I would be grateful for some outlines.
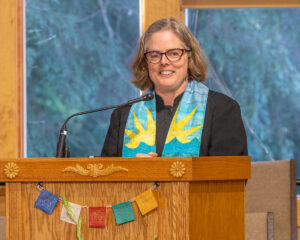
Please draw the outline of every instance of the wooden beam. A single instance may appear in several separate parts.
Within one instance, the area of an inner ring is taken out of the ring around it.
[[[182,8],[181,7],[181,0],[163,0],[165,1],[159,0],[141,0],[141,8],[142,14],[141,12],[142,20],[141,18],[142,26],[142,32],[144,32],[149,25],[150,25],[157,20],[164,18],[174,17],[175,18],[184,20],[184,12]]]
[[[5,199],[5,186],[0,186],[0,216],[5,216],[5,206],[6,208]]]
[[[182,9],[189,8],[202,9],[223,8],[299,8],[300,6],[300,0],[182,0]]]
[[[0,60],[0,111],[1,115],[0,122],[1,129],[0,134],[0,157],[23,157],[23,131],[24,133],[23,124],[23,43],[23,0],[17,0],[15,1],[6,1],[1,5],[0,12]]]

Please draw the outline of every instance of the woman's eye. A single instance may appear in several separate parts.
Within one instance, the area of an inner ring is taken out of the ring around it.
[[[151,58],[159,58],[159,54],[153,54],[152,53]]]
[[[178,51],[173,51],[169,54],[172,56],[178,56],[179,55]]]

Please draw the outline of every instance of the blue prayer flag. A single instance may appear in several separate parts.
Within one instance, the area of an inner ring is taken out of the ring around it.
[[[39,196],[34,205],[38,208],[49,214],[49,215],[52,214],[53,211],[55,207],[56,206],[59,199],[60,198],[56,196],[49,192],[43,189]]]
[[[127,202],[120,203],[112,206],[116,221],[116,224],[119,225],[127,222],[132,221],[135,219],[134,216],[131,204],[129,201],[125,201]]]

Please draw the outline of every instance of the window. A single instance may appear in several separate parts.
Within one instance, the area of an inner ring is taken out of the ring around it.
[[[118,0],[108,1],[101,0],[95,1],[90,0],[86,1],[59,1],[55,0],[47,1],[32,0],[26,2],[26,56],[27,98],[27,157],[48,157],[55,156],[56,145],[60,129],[65,119],[73,113],[122,103],[139,95],[139,91],[128,81],[132,78],[130,71],[130,65],[136,51],[139,34],[139,2]],[[73,118],[67,125],[68,129],[67,145],[69,146],[72,157],[85,157],[90,155],[99,156],[108,127],[111,112],[107,111]]]
[[[300,21],[300,9],[216,9],[214,10],[188,10],[186,14],[188,25],[201,44],[206,54],[210,66],[208,79],[206,83],[210,88],[231,96],[238,101],[241,107],[243,118],[246,128],[248,139],[249,154],[253,161],[300,159],[300,133],[299,129],[300,103],[300,58],[299,54],[300,48],[300,30],[297,26]],[[299,163],[297,172],[300,173]]]

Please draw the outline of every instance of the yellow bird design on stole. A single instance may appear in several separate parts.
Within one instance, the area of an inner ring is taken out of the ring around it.
[[[147,106],[147,130],[145,130],[136,116],[135,112],[133,112],[134,122],[135,125],[137,129],[138,134],[130,130],[126,129],[125,128],[125,132],[131,140],[131,142],[125,145],[129,148],[136,148],[139,146],[140,142],[143,142],[150,146],[152,146],[155,144],[155,140],[156,126],[152,115],[150,111]]]
[[[147,107],[147,129],[146,131],[142,125],[133,111],[134,123],[138,132],[137,134],[131,130],[125,129],[125,132],[130,139],[132,139],[130,143],[126,144],[127,147],[132,149],[138,147],[141,142],[143,142],[152,147],[155,143],[155,138],[156,128],[154,120],[152,115],[149,109]],[[166,144],[170,142],[175,138],[181,143],[187,143],[192,140],[187,139],[188,136],[204,126],[200,125],[186,130],[182,130],[191,119],[195,113],[199,105],[197,105],[192,112],[182,119],[177,122],[176,121],[179,107],[178,107],[174,116],[172,120],[166,141]]]
[[[192,140],[187,139],[188,136],[196,131],[202,127],[204,126],[202,125],[200,125],[183,131],[182,129],[184,128],[186,124],[190,121],[198,107],[198,105],[193,109],[194,110],[185,117],[177,122],[176,121],[179,107],[178,107],[174,116],[171,123],[169,131],[167,136],[166,143],[166,144],[170,142],[175,138],[181,143],[187,143],[191,141]]]

